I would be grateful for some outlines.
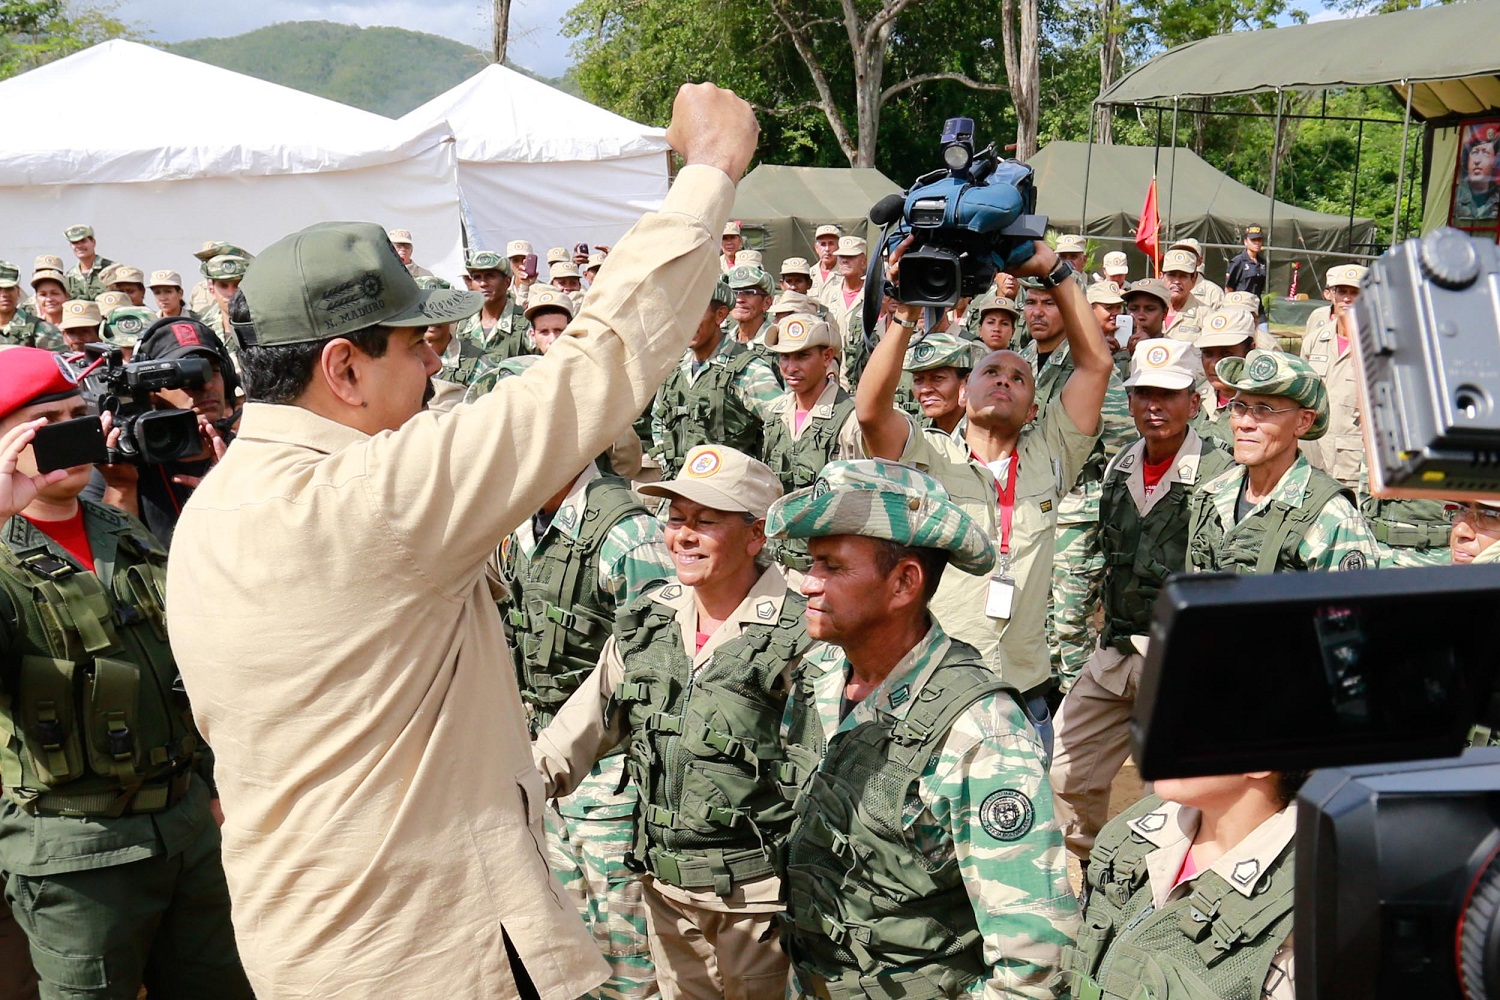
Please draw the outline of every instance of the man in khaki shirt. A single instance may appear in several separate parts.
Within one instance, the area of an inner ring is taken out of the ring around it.
[[[401,997],[572,999],[602,983],[607,968],[548,867],[543,846],[541,777],[532,765],[525,721],[499,615],[485,582],[485,560],[498,543],[628,425],[684,349],[698,317],[680,304],[704,302],[717,278],[714,242],[755,144],[754,114],[739,98],[704,83],[680,90],[668,138],[687,162],[659,212],[647,214],[621,242],[582,314],[535,369],[447,415],[420,411],[437,359],[421,338],[424,326],[475,313],[473,293],[418,289],[378,226],[334,223],[294,234],[257,258],[234,305],[249,390],[239,438],[189,502],[179,523],[168,587],[173,645],[203,733],[216,749],[226,868],[241,953],[259,1000]]]

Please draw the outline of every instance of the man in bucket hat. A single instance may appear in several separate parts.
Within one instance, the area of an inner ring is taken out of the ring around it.
[[[998,553],[985,527],[971,519],[937,480],[909,467],[878,459],[829,463],[813,485],[775,503],[766,523],[772,537],[806,539],[814,562],[801,588],[807,599],[807,633],[833,647],[803,672],[792,694],[787,740],[790,771],[799,786],[798,817],[786,852],[787,940],[801,995],[824,998],[965,995],[1052,996],[1062,947],[1072,943],[1077,919],[1040,742],[1014,687],[999,679],[975,648],[949,637],[927,607],[945,569],[983,576],[993,571]]]
[[[1305,360],[1283,352],[1254,349],[1245,358],[1227,357],[1217,364],[1218,378],[1235,393],[1228,403],[1236,466],[1204,484],[1191,500],[1188,563],[1195,571],[1272,572],[1295,570],[1360,569],[1375,565],[1376,544],[1348,489],[1310,463],[1298,450],[1299,441],[1315,441],[1328,430],[1329,410],[1325,386]]]

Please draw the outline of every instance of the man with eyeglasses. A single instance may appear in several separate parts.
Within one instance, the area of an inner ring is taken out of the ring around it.
[[[1453,565],[1476,565],[1500,562],[1500,547],[1495,544],[1500,538],[1500,501],[1454,501],[1444,505],[1448,522],[1452,525],[1451,544],[1451,560]]]
[[[1347,488],[1311,464],[1298,452],[1298,440],[1316,440],[1328,431],[1329,409],[1326,389],[1309,364],[1299,357],[1278,351],[1254,349],[1244,358],[1227,357],[1217,364],[1218,378],[1235,393],[1228,403],[1236,466],[1204,484],[1190,501],[1188,563],[1191,570],[1255,573],[1307,570],[1363,569],[1376,563],[1376,543]]]

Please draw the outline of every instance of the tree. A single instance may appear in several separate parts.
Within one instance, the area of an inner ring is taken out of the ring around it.
[[[1016,157],[1024,162],[1036,153],[1039,109],[1040,35],[1038,0],[1002,0],[1002,42],[1006,71],[1017,119]]]
[[[71,3],[66,0],[0,0],[0,78],[8,78],[109,39],[135,36],[134,27],[114,17],[118,5],[112,2],[86,3]]]
[[[492,61],[497,64],[504,65],[506,61],[509,35],[512,0],[493,0]]]

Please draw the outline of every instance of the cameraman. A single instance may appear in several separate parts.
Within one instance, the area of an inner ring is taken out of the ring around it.
[[[192,410],[198,416],[202,447],[196,454],[165,462],[143,465],[124,463],[98,467],[83,496],[109,504],[141,519],[163,546],[169,548],[182,507],[207,471],[217,463],[232,436],[229,429],[235,417],[231,407],[239,382],[225,345],[213,331],[196,319],[174,317],[154,323],[138,344],[133,358],[134,362],[179,360],[202,357],[211,363],[211,376],[201,388],[161,389],[152,395],[158,409]]]

